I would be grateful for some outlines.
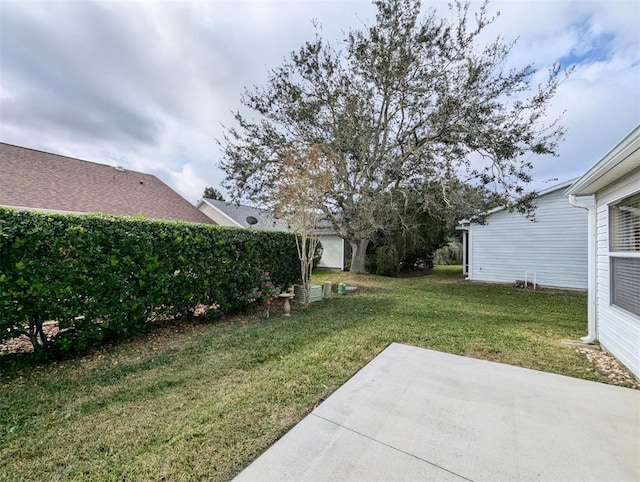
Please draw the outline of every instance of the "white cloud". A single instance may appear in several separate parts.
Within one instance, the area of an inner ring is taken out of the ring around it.
[[[314,37],[313,18],[322,24],[323,36],[336,43],[347,29],[372,23],[375,10],[368,1],[244,1],[122,2],[3,2],[0,23],[0,63],[3,72],[0,81],[0,140],[155,174],[192,202],[199,198],[205,185],[219,187],[223,174],[216,166],[220,154],[216,140],[222,137],[221,125],[233,122],[229,111],[238,109],[244,87],[264,84],[269,69],[278,66],[289,53]],[[550,116],[566,111],[563,121],[569,130],[559,158],[536,161],[535,177],[558,177],[562,180],[581,173],[640,120],[640,3],[636,1],[504,0],[489,4],[489,12],[502,11],[486,39],[501,33],[507,41],[520,37],[508,62],[518,67],[532,62],[543,73],[558,59],[576,59],[581,62],[572,76],[560,87]],[[446,1],[424,2],[447,16]]]

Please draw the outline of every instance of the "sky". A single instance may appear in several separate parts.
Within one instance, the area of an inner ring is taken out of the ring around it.
[[[225,174],[218,167],[223,127],[235,125],[231,113],[241,108],[240,100],[245,87],[265,85],[269,72],[316,34],[314,22],[320,25],[322,36],[336,44],[350,28],[360,29],[374,23],[375,7],[368,1],[307,0],[181,1],[0,0],[0,141],[54,153],[154,174],[194,204],[201,197],[205,186],[220,188]],[[556,157],[534,158],[533,188],[540,190],[581,175],[640,122],[640,3],[636,0],[496,0],[489,3],[488,12],[501,14],[487,33],[487,39],[500,35],[508,41],[517,40],[508,61],[513,66],[532,64],[543,73],[555,62],[576,66],[572,75],[561,85],[548,112],[550,120],[561,114],[567,133]],[[435,8],[440,16],[450,16],[446,1],[423,1],[423,8]]]

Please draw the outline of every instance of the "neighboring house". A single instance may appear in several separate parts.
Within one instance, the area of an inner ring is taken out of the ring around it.
[[[589,267],[588,334],[582,341],[589,343],[597,340],[633,372],[636,376],[640,378],[640,124],[606,154],[565,192],[572,204],[587,210],[589,222],[589,248],[588,263]]]
[[[351,247],[348,242],[336,234],[335,230],[327,223],[322,223],[316,232],[322,244],[323,250],[322,257],[317,267],[332,269],[337,269],[344,270],[345,266],[346,260],[351,257]]]
[[[246,228],[254,228],[267,230],[286,231],[289,229],[286,223],[272,217],[269,213],[247,206],[234,204],[223,201],[205,198],[200,200],[196,205],[198,209],[217,224],[222,226],[226,226]],[[254,220],[257,222],[253,224],[249,223]]]
[[[464,272],[469,280],[490,282],[513,283],[518,280],[525,280],[542,286],[577,289],[587,289],[587,213],[576,210],[563,195],[563,191],[570,185],[569,181],[541,191],[535,201],[534,221],[519,213],[500,208],[495,209],[489,213],[484,224],[461,221],[458,229],[462,231]]]
[[[201,199],[196,206],[217,224],[227,226],[273,230],[288,231],[289,227],[285,222],[274,218],[268,213],[252,207],[210,199]],[[348,250],[344,240],[337,235],[330,228],[322,226],[317,232],[323,248],[323,255],[317,267],[343,270]],[[249,223],[255,220],[254,224]]]
[[[13,208],[82,214],[99,212],[104,214],[133,216],[140,215],[150,218],[212,224],[211,220],[190,203],[153,175],[128,170],[17,146],[0,143],[0,206]]]

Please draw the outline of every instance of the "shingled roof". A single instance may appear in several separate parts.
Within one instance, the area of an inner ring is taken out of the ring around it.
[[[202,204],[206,204],[218,210],[226,217],[229,222],[219,224],[249,228],[253,227],[259,229],[281,231],[288,231],[289,228],[285,222],[275,218],[267,212],[253,207],[230,203],[223,201],[205,198],[199,201],[197,205],[199,209]],[[247,220],[249,217],[253,217],[258,223],[250,225]]]
[[[262,229],[266,230],[287,231],[291,230],[286,221],[275,218],[269,212],[248,206],[230,203],[225,201],[203,198],[196,205],[199,209],[205,213],[211,213],[204,206],[211,207],[218,211],[223,217],[216,216],[214,222],[220,225]],[[329,221],[325,220],[321,220],[314,233],[318,235],[328,235],[333,236],[338,234]],[[249,217],[253,217],[257,221],[255,225],[250,225],[247,220]]]
[[[97,212],[115,215],[142,215],[149,218],[212,224],[212,220],[153,175],[138,172],[12,145],[0,142],[0,206],[81,213],[92,213]]]

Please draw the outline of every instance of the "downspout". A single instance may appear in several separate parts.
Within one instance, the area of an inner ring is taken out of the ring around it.
[[[590,196],[589,201],[576,201],[576,195],[572,194],[568,196],[570,204],[576,207],[588,210],[588,332],[587,336],[581,338],[582,342],[587,344],[595,342],[597,339],[597,289],[596,264],[597,260],[596,247],[596,233],[597,217],[595,201],[595,196]]]

